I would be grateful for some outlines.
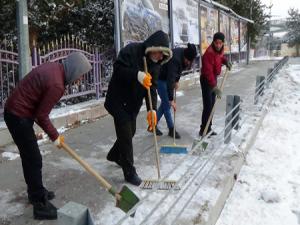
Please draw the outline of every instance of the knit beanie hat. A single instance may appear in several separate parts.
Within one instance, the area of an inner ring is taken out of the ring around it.
[[[184,57],[190,61],[193,61],[197,55],[197,50],[195,45],[193,44],[188,43],[187,48],[184,49]]]
[[[225,41],[225,37],[223,33],[222,32],[218,32],[214,34],[213,41],[217,40],[221,40],[223,43]]]

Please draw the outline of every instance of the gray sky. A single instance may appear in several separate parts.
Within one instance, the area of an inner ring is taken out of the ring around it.
[[[271,12],[274,17],[274,18],[281,17],[287,17],[288,15],[288,9],[292,7],[300,10],[300,0],[261,0],[262,2],[263,3],[269,6],[271,1],[273,5],[272,10],[272,12]]]

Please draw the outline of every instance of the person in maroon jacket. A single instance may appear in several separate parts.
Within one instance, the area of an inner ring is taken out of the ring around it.
[[[23,173],[27,186],[27,190],[29,202],[33,205],[33,214],[35,219],[57,219],[57,208],[48,201],[55,197],[54,192],[49,191],[43,186],[42,175],[42,159],[33,127],[35,121],[48,135],[50,139],[54,142],[57,147],[60,147],[64,137],[60,135],[49,119],[49,114],[54,106],[64,94],[65,86],[82,79],[82,75],[86,73],[92,69],[91,65],[86,57],[82,53],[76,52],[71,54],[61,63],[57,63],[51,62],[43,64],[34,69],[22,79],[7,100],[4,109],[4,119],[15,143],[19,150],[23,169]]]
[[[224,56],[224,43],[225,37],[223,33],[217,31],[214,35],[212,44],[208,48],[204,54],[202,58],[202,64],[200,80],[202,92],[203,103],[202,122],[199,133],[199,136],[203,136],[203,133],[214,104],[216,96],[221,99],[222,92],[217,86],[217,76],[220,75],[221,71],[222,64],[226,66],[230,71],[232,65]],[[211,132],[210,135],[216,135],[215,131],[211,131],[212,122],[210,122],[207,133]]]

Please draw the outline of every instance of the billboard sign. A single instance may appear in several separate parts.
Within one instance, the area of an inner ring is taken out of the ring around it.
[[[225,15],[227,14],[221,13],[220,14],[220,32],[222,32],[225,36],[224,53],[227,54],[225,53],[230,53],[230,29],[229,16]]]
[[[240,22],[240,37],[241,51],[243,52],[247,51],[247,23],[244,22]]]
[[[188,43],[192,43],[198,45],[199,43],[199,29],[198,6],[198,2],[194,0],[174,0],[172,1],[173,23],[173,31],[174,45],[176,46]]]
[[[204,53],[209,46],[213,40],[213,36],[217,31],[218,33],[218,11],[214,9],[205,6],[201,6],[200,10],[201,16],[201,42],[202,54],[204,54]]]
[[[120,8],[121,40],[121,48],[129,43],[143,41],[152,34],[158,30],[162,30],[168,34],[169,34],[169,29],[168,6],[168,0],[121,0]]]
[[[234,53],[238,53],[239,51],[239,21],[237,19],[233,18],[231,18],[231,52]]]

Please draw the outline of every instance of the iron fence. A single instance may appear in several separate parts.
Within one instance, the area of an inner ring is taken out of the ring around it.
[[[39,47],[35,46],[31,49],[31,55],[32,69],[46,62],[61,62],[71,53],[76,51],[81,52],[87,57],[93,68],[91,71],[84,75],[84,79],[80,83],[68,85],[65,90],[65,93],[60,102],[64,104],[71,104],[88,100],[94,98],[98,99],[102,96],[105,96],[109,80],[112,74],[113,62],[115,59],[115,52],[113,48],[105,52],[99,52],[97,46],[91,46],[75,37],[67,35],[60,39]],[[6,42],[2,42],[5,44],[0,45],[0,112],[2,115],[5,102],[6,100],[18,82],[18,54],[17,49],[12,46],[14,45],[7,45]]]

